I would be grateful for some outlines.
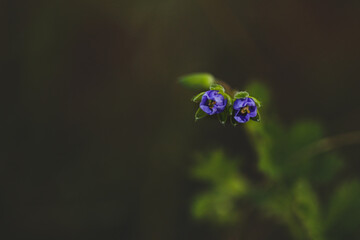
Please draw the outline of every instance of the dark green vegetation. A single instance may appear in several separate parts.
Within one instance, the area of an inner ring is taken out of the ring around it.
[[[1,97],[0,206],[0,240],[226,240],[292,240],[296,231],[308,238],[309,230],[326,238],[360,239],[360,234],[354,228],[359,225],[357,180],[360,176],[359,145],[342,144],[353,133],[359,131],[360,0],[271,0],[55,0],[29,1],[1,0],[0,5],[0,63]],[[176,77],[192,72],[209,72],[236,88],[247,91],[263,102],[261,122],[233,127],[228,123],[225,127],[209,118],[193,122],[197,106],[189,100],[198,92],[180,87]],[[287,205],[280,196],[298,197],[296,204],[312,200],[301,199],[293,191],[313,191],[318,205],[309,207],[310,217]],[[201,180],[193,177],[194,168],[202,158],[204,166],[213,161],[219,175],[215,180],[212,172]],[[267,102],[265,94],[248,88],[247,84],[258,81],[267,86],[272,97]],[[216,191],[222,191],[217,201],[227,201],[213,209],[209,206]],[[336,149],[324,143],[336,136],[346,136],[342,141],[335,140]],[[206,202],[199,206],[192,204],[202,193]],[[316,231],[310,227],[315,225],[311,221],[321,221],[321,227]],[[290,226],[286,218],[298,224],[293,230]],[[279,201],[274,201],[270,194],[278,194]],[[193,209],[201,219],[194,218]]]
[[[338,146],[330,141],[325,141],[321,125],[311,121],[298,121],[292,126],[286,128],[274,119],[276,113],[267,111],[273,108],[269,98],[264,96],[262,102],[267,106],[263,109],[266,113],[262,123],[249,122],[243,125],[247,132],[257,156],[257,170],[262,176],[261,180],[248,178],[240,165],[247,159],[241,158],[241,152],[238,158],[232,158],[226,155],[223,150],[216,150],[196,156],[198,161],[192,171],[194,177],[209,184],[208,190],[202,193],[196,197],[192,207],[193,217],[205,220],[237,230],[236,236],[240,238],[247,235],[246,226],[252,215],[256,214],[258,218],[271,221],[271,226],[275,228],[281,226],[291,239],[335,239],[339,240],[360,234],[360,231],[357,224],[360,220],[360,206],[356,203],[360,195],[360,179],[336,179],[344,163],[334,151],[327,152]],[[267,95],[264,88],[260,84],[247,87],[249,91]],[[264,232],[259,239],[272,239],[268,232]],[[327,193],[323,194],[324,188],[328,189]]]

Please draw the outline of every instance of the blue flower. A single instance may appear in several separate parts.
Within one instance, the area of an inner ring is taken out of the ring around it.
[[[253,99],[249,98],[242,98],[234,101],[233,108],[235,110],[234,113],[234,118],[237,122],[242,123],[249,121],[249,119],[257,116],[257,108],[255,103]]]
[[[209,115],[213,115],[219,113],[221,113],[225,109],[227,102],[227,101],[222,94],[218,93],[220,92],[216,90],[212,90],[205,92],[204,95],[203,94],[200,104],[200,108],[206,113]]]

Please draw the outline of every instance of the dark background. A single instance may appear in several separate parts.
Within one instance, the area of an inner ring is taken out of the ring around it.
[[[1,239],[220,239],[222,229],[192,220],[189,209],[193,196],[202,188],[188,173],[195,152],[221,147],[233,154],[241,154],[249,163],[256,160],[242,128],[223,127],[214,121],[193,122],[193,115],[196,107],[188,100],[196,93],[177,84],[178,76],[194,72],[209,72],[239,89],[255,79],[266,84],[272,93],[272,110],[286,126],[299,119],[313,119],[323,124],[329,136],[358,130],[359,116],[360,38],[360,1],[324,1],[286,0],[264,1],[178,0],[90,1],[80,0],[24,1],[8,0],[0,2],[1,30],[1,73],[2,143],[0,174],[1,184]],[[355,176],[359,174],[359,150],[354,146],[342,150],[346,160],[344,175]]]

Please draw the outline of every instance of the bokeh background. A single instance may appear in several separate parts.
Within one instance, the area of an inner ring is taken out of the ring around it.
[[[324,137],[359,131],[360,44],[360,1],[350,1],[290,0],[260,1],[241,0],[147,0],[119,1],[111,0],[93,1],[78,0],[26,1],[3,0],[0,5],[1,33],[2,124],[1,125],[2,144],[0,174],[1,184],[1,239],[241,239],[293,239],[285,228],[258,214],[247,219],[241,233],[232,234],[235,228],[195,219],[190,211],[195,197],[208,186],[190,175],[198,154],[222,148],[225,154],[243,159],[242,170],[252,180],[266,179],[257,169],[257,156],[243,127],[222,126],[215,121],[205,120],[195,123],[193,116],[197,106],[189,101],[196,92],[182,87],[177,81],[178,77],[192,72],[209,72],[238,89],[244,89],[246,85],[255,81],[265,85],[271,94],[272,104],[265,110],[276,116],[277,121],[286,127],[301,119],[316,121],[325,129]],[[352,145],[337,149],[344,161],[342,170],[323,192],[331,192],[332,186],[345,179],[356,179],[359,175],[359,145]],[[356,235],[350,231],[349,239],[357,239]]]

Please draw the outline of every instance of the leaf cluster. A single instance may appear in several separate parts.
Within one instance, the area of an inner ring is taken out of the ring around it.
[[[355,179],[338,182],[336,178],[344,163],[336,152],[314,152],[310,151],[324,136],[324,132],[320,124],[310,121],[300,121],[289,127],[285,127],[276,120],[268,120],[262,124],[248,123],[245,127],[257,156],[257,169],[264,176],[264,180],[261,184],[243,176],[238,160],[230,158],[220,150],[197,156],[197,163],[191,172],[196,178],[209,184],[209,188],[195,198],[192,208],[194,217],[219,224],[239,224],[250,216],[248,212],[249,205],[260,213],[262,218],[275,219],[277,223],[286,228],[291,239],[308,239],[317,240],[328,239],[332,240],[351,239],[360,239],[360,230],[357,226],[360,222],[360,207],[358,203],[360,196],[360,181]],[[247,88],[255,92],[259,89],[265,90],[263,86],[254,85]],[[332,189],[325,196],[321,193],[323,188]],[[240,97],[246,96],[245,92],[235,93]]]

